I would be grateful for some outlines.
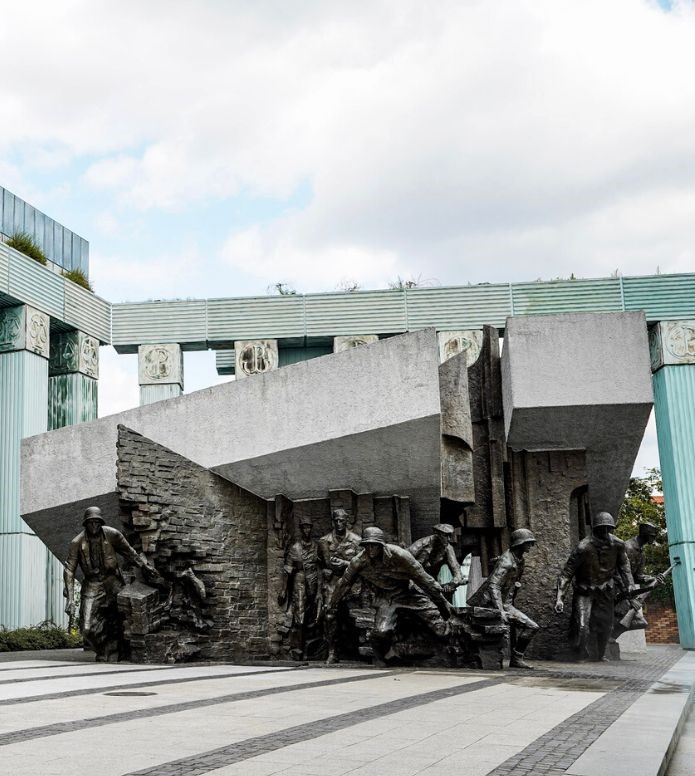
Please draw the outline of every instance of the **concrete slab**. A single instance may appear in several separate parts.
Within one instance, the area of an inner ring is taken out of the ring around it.
[[[673,668],[667,672],[598,738],[572,765],[566,772],[570,776],[605,776],[609,762],[611,776],[660,776],[665,772],[686,718],[695,693],[695,653],[687,653]]]
[[[98,755],[96,770],[104,776],[169,776],[182,773],[257,775],[281,773],[287,776],[340,776],[346,773],[379,776],[449,776],[454,770],[487,776],[574,774],[588,745],[590,750],[643,702],[655,709],[651,698],[634,689],[646,677],[657,677],[682,654],[673,648],[650,648],[648,656],[618,664],[581,664],[539,663],[533,672],[483,672],[460,670],[382,670],[316,666],[295,670],[197,664],[182,668],[148,668],[156,680],[144,688],[133,683],[128,665],[120,664],[111,684],[119,683],[120,692],[107,684],[107,677],[96,674],[64,682],[57,667],[46,666],[35,679],[20,684],[0,705],[12,705],[0,723],[0,749],[5,772],[18,776],[72,776],[85,756]],[[692,661],[681,661],[650,690],[658,697],[672,697],[694,679]],[[628,738],[614,737],[614,747],[642,745],[646,728],[666,725],[659,713],[655,721],[646,717],[638,731],[623,729]],[[617,774],[622,750],[613,747],[604,753],[600,774]],[[630,709],[625,705],[625,694],[638,698]],[[658,772],[633,769],[631,776]]]
[[[507,319],[502,365],[504,414],[508,445],[517,450],[586,450],[591,502],[593,510],[606,510],[616,515],[626,489],[652,406],[651,375],[646,320],[642,312],[622,313],[588,313],[520,316]]]
[[[414,508],[438,516],[440,489],[440,402],[438,345],[434,329],[428,329],[296,364],[287,367],[24,440],[22,451],[22,514],[27,523],[52,546],[67,546],[81,508],[93,503],[101,506],[108,522],[119,514],[116,492],[116,442],[119,423],[262,496],[271,497],[282,491],[292,499],[326,495],[329,489],[351,488],[357,491],[412,496]]]

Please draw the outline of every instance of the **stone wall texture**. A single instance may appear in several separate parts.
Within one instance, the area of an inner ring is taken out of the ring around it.
[[[121,425],[118,430],[117,478],[123,527],[132,545],[143,550],[167,584],[154,595],[155,586],[137,580],[120,593],[119,606],[126,611],[126,629],[134,661],[177,660],[188,658],[242,660],[268,657],[268,594],[266,568],[267,502],[181,456]],[[198,596],[187,578],[180,576],[189,568],[205,587],[205,598]]]

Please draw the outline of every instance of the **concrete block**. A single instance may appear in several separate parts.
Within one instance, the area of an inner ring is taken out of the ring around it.
[[[603,776],[609,772],[612,776],[661,776],[665,773],[672,753],[692,702],[695,686],[695,654],[689,653],[680,660],[629,707],[565,772],[569,776]]]
[[[502,361],[502,379],[505,426],[508,444],[515,450],[586,450],[591,504],[593,510],[606,510],[616,515],[624,494],[652,407],[652,395],[646,322],[643,312],[598,313],[512,317],[508,319]]]
[[[682,320],[680,321],[665,321],[659,322],[650,327],[649,334],[650,353],[652,370],[655,371],[665,365],[695,364],[695,320]]]
[[[378,335],[370,334],[365,335],[346,335],[334,337],[334,352],[340,352],[364,345],[368,345],[379,341]]]
[[[480,355],[483,341],[483,334],[482,330],[464,330],[462,331],[440,331],[438,334],[438,341],[440,353],[440,361],[444,362],[450,358],[460,353],[465,353],[467,366],[472,366],[477,360]]]
[[[237,379],[272,371],[278,368],[279,362],[278,345],[277,340],[248,340],[248,341],[234,341],[235,373]]]
[[[117,516],[116,457],[117,425],[121,424],[267,499],[284,492],[290,498],[326,497],[330,489],[351,488],[354,492],[410,496],[415,521],[427,528],[439,520],[440,484],[440,410],[439,361],[435,330],[428,329],[383,340],[365,348],[355,348],[261,374],[250,380],[238,380],[24,440],[22,448],[22,513],[37,532],[61,530],[59,526],[92,503],[100,505],[108,521]]]
[[[45,358],[49,358],[50,319],[48,315],[27,305],[10,307],[0,310],[0,353],[28,350]]]
[[[140,385],[152,385],[175,384],[183,386],[184,379],[183,370],[183,354],[180,344],[149,344],[138,346],[138,373]]]

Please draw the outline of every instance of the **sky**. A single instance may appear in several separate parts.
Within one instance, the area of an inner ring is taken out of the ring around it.
[[[0,28],[0,183],[90,241],[91,278],[97,293],[112,301],[267,294],[268,286],[282,281],[301,292],[333,290],[346,282],[381,289],[400,276],[442,285],[487,282],[695,271],[695,5],[693,0],[468,0],[237,1],[223,0],[123,2],[26,0],[4,6]],[[138,404],[136,360],[102,347],[101,415]],[[186,355],[186,391],[218,382],[211,352]],[[652,422],[636,468],[659,464]]]

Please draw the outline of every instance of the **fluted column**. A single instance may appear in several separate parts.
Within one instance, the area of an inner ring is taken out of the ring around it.
[[[695,649],[695,321],[668,321],[657,324],[650,331],[650,343],[652,362],[655,412],[671,561],[677,564],[672,572],[681,644],[683,648]]]
[[[49,401],[48,426],[50,430],[96,419],[98,412],[99,341],[77,330],[53,335],[51,341],[49,368]]]
[[[0,625],[11,628],[36,624],[46,619],[47,611],[46,581],[47,549],[20,518],[20,448],[22,438],[47,431],[48,370],[50,319],[43,313],[25,305],[0,310]]]

